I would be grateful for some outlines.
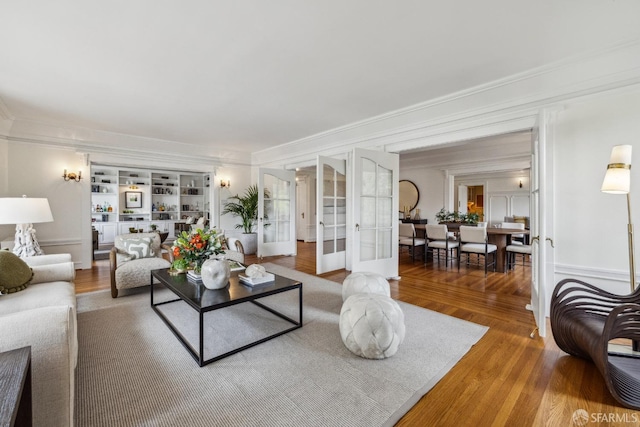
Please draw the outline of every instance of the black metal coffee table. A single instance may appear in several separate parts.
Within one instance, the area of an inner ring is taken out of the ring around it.
[[[151,306],[201,367],[289,332],[302,327],[302,309],[303,305],[302,282],[275,275],[275,281],[252,287],[247,286],[240,283],[237,274],[232,274],[227,287],[220,290],[208,290],[203,285],[190,282],[184,274],[174,276],[169,273],[167,268],[151,271],[151,284],[156,278],[159,283],[151,286]],[[203,326],[205,313],[244,303],[251,303],[294,325],[288,328],[251,342],[205,360],[204,355],[204,337]],[[184,301],[199,314],[199,350],[195,349],[178,328],[158,307],[167,304],[175,303]],[[273,295],[298,289],[299,316],[297,321],[265,305],[257,300]],[[163,286],[180,298],[157,302],[154,301],[154,290],[155,286]]]

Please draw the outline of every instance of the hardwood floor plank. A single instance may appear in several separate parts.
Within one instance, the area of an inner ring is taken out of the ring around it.
[[[398,422],[397,426],[544,426],[572,425],[573,411],[584,409],[591,413],[635,414],[635,412],[619,406],[610,395],[598,371],[591,362],[568,356],[559,349],[551,336],[530,338],[534,325],[533,314],[524,308],[530,301],[530,267],[519,266],[506,274],[490,272],[485,279],[484,271],[475,267],[461,266],[459,273],[456,264],[445,269],[444,263],[436,264],[430,261],[426,264],[416,258],[415,264],[405,252],[400,259],[399,272],[402,279],[390,281],[391,297],[405,302],[490,327],[483,338]],[[315,274],[315,243],[299,243],[297,256],[265,258],[261,260],[254,256],[247,256],[246,263],[271,262],[310,274]],[[109,261],[95,261],[91,270],[78,270],[76,277],[76,293],[109,289]],[[350,272],[343,270],[319,275],[325,279],[341,283]],[[599,425],[617,425],[605,422]]]

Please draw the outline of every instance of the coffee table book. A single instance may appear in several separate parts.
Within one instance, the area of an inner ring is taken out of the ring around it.
[[[265,273],[265,276],[256,278],[249,277],[242,273],[238,273],[238,277],[241,282],[250,286],[253,286],[273,282],[275,278],[274,274],[270,273]]]

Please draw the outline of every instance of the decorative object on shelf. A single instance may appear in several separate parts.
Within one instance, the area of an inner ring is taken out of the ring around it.
[[[635,255],[633,235],[633,229],[630,198],[630,192],[632,149],[632,145],[619,145],[612,148],[610,159],[601,189],[602,192],[613,194],[626,194],[628,218],[628,243],[631,291],[633,292],[636,288],[635,267]]]
[[[128,208],[141,208],[142,206],[142,193],[140,192],[125,192],[125,207]]]
[[[222,239],[217,229],[202,229],[198,228],[190,232],[184,231],[177,237],[173,244],[172,250],[175,258],[179,257],[186,260],[193,265],[195,271],[200,272],[203,263],[213,255],[225,254],[222,248]]]
[[[72,181],[79,182],[82,178],[82,171],[79,171],[77,175],[73,172],[67,173],[67,169],[64,169],[63,176],[62,176],[65,181]]]
[[[231,267],[228,261],[222,257],[223,258],[210,258],[203,263],[201,269],[201,273],[203,285],[208,289],[222,289],[228,285],[231,272]]]
[[[410,219],[410,212],[411,210],[409,206],[404,206],[403,211],[403,218],[406,219]]]
[[[419,220],[421,219],[420,216],[420,209],[416,209],[415,212],[413,219],[415,220]]]
[[[0,224],[16,224],[15,243],[13,253],[22,257],[42,255],[43,253],[36,239],[36,231],[33,227],[33,223],[53,222],[53,218],[47,198],[28,198],[24,196],[20,198],[0,198]]]

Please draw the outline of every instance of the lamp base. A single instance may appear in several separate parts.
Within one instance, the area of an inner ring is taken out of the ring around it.
[[[44,254],[36,238],[36,231],[31,223],[26,224],[16,224],[15,245],[13,251],[14,254],[20,257],[26,257],[42,255]]]

